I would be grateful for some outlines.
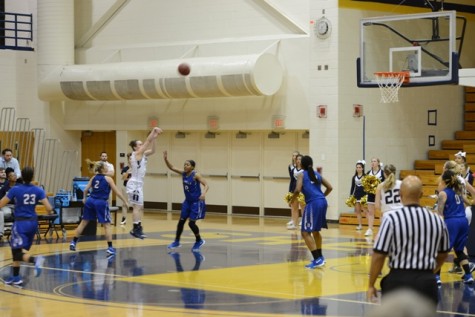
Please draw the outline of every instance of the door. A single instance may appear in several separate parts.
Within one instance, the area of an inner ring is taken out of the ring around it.
[[[116,165],[116,131],[97,132],[95,131],[83,131],[81,138],[81,176],[86,177],[91,177],[92,175],[89,171],[86,163],[86,159],[90,159],[92,161],[99,161],[100,159],[101,152],[105,151],[108,155],[108,162],[113,164],[115,171],[115,173],[120,172],[120,167]],[[115,205],[115,195],[113,192],[112,201],[113,205]],[[114,179],[115,181],[115,174]]]

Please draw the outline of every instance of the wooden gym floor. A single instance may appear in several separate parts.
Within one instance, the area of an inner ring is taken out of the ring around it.
[[[285,229],[288,219],[233,216],[208,214],[206,220],[198,222],[205,241],[201,254],[190,252],[194,239],[187,225],[182,240],[182,247],[170,254],[166,246],[173,240],[178,214],[169,212],[148,212],[145,217],[144,230],[148,237],[144,240],[135,239],[128,233],[131,225],[114,227],[114,245],[117,249],[117,256],[107,259],[106,243],[99,227],[97,237],[82,237],[75,252],[69,251],[70,231],[67,240],[43,239],[32,247],[32,253],[46,255],[45,267],[40,277],[34,278],[32,265],[22,265],[21,272],[24,283],[22,288],[0,284],[0,316],[5,317],[32,316],[40,317],[129,316],[149,317],[207,316],[363,316],[376,306],[365,301],[372,242],[363,236],[364,231],[356,232],[354,226],[334,225],[322,232],[324,237],[324,254],[327,262],[324,268],[312,270],[304,269],[309,260],[309,254],[298,231]],[[447,262],[443,269],[438,316],[475,316],[475,288],[462,284],[460,276],[448,272],[452,265]],[[0,278],[10,275],[11,252],[8,243],[4,241],[0,246]]]

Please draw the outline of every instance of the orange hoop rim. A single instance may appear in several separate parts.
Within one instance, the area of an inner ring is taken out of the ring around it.
[[[374,72],[374,74],[376,77],[385,78],[390,78],[401,77],[403,78],[402,83],[404,83],[405,84],[410,82],[410,72],[406,71],[402,71],[398,72]]]

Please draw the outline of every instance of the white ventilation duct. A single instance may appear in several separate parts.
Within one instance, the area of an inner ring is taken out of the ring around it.
[[[47,101],[68,99],[75,100],[125,100],[190,98],[250,96],[272,95],[277,92],[281,85],[283,77],[283,71],[276,57],[270,54],[199,58],[177,60],[79,65],[62,66],[53,70],[40,82],[40,99]],[[180,64],[187,64],[191,72],[186,76],[180,74],[178,68]]]
[[[276,57],[270,54],[260,54],[236,56],[210,57],[157,61],[78,65],[70,65],[74,52],[72,40],[74,33],[72,27],[73,15],[73,0],[43,0],[38,2],[38,11],[39,49],[38,54],[40,79],[39,88],[39,96],[43,101],[74,100],[125,100],[222,97],[274,95],[282,85],[283,71]],[[190,67],[190,73],[186,76],[179,74],[178,67],[184,63]]]

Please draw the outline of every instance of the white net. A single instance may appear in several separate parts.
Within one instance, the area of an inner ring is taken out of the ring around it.
[[[398,92],[407,75],[406,73],[402,72],[383,72],[379,73],[375,73],[376,80],[380,89],[381,95],[381,103],[394,103],[399,101],[398,96]]]

